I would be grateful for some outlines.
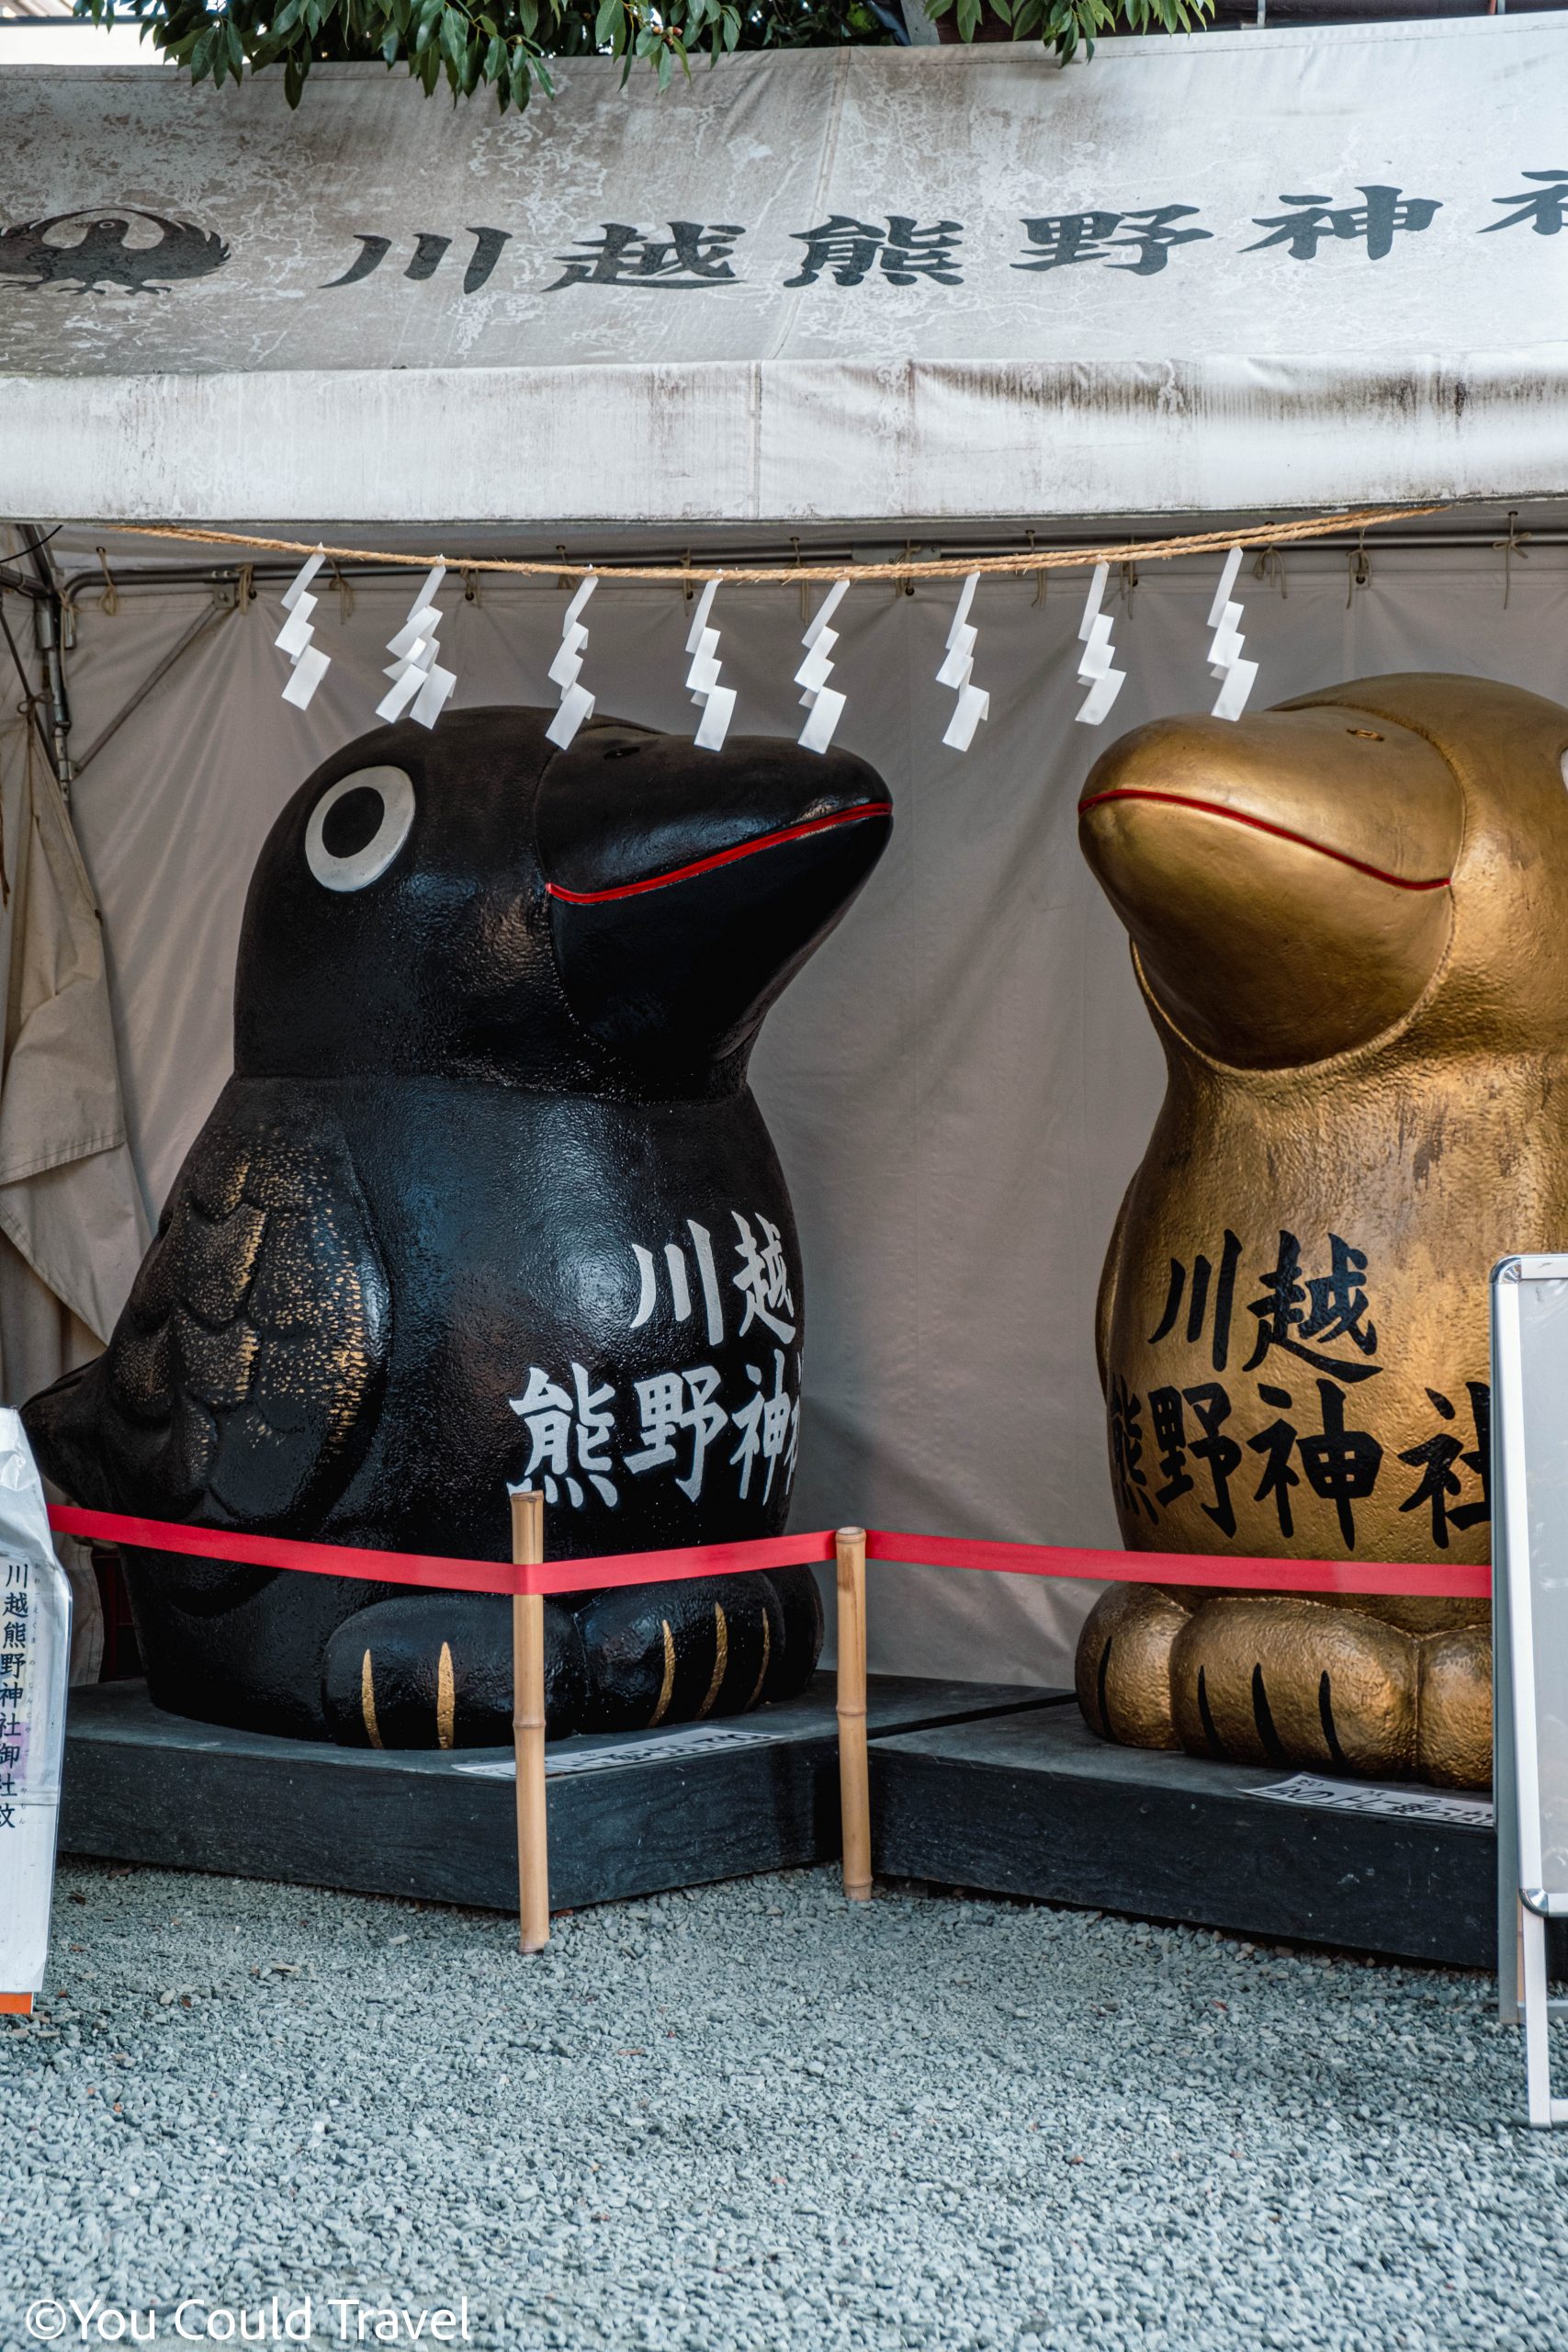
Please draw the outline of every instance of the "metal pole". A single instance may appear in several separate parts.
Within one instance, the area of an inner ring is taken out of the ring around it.
[[[201,615],[162,659],[91,744],[74,766],[74,776],[80,775],[180,659],[240,608],[237,603],[225,604]]]
[[[34,602],[34,637],[42,662],[45,690],[50,708],[53,767],[63,794],[68,797],[73,773],[69,752],[69,737],[72,722],[63,666],[61,597],[51,561],[41,545],[30,549],[30,561],[43,594]]]
[[[0,635],[4,639],[22,689],[23,702],[19,707],[25,714],[27,722],[36,735],[44,759],[53,770],[54,752],[50,729],[43,718],[41,708],[42,697],[36,694],[21,652],[5,613],[3,596],[0,594]]]
[[[1492,1527],[1493,1784],[1496,1864],[1498,2004],[1500,2022],[1516,2025],[1521,2021],[1521,1949],[1516,1765],[1510,1640],[1506,1513],[1500,1508],[1495,1510]],[[1503,1363],[1503,1317],[1507,1313],[1511,1332],[1517,1325],[1517,1283],[1510,1283],[1510,1301],[1506,1309],[1495,1274],[1491,1284],[1490,1376],[1492,1399],[1490,1493],[1500,1499],[1506,1490],[1503,1447],[1503,1411],[1511,1399],[1512,1374]]]

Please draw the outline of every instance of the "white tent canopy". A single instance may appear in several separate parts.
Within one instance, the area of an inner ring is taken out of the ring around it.
[[[217,95],[164,68],[6,68],[0,80],[0,512],[58,518],[660,525],[1058,518],[1557,494],[1568,489],[1561,404],[1568,364],[1568,161],[1562,132],[1568,15],[1104,42],[1091,62],[1061,71],[1034,49],[799,51],[734,58],[662,94],[606,59],[561,62],[558,100],[502,119],[483,96],[456,110],[376,66],[319,69],[292,117],[275,74]]]

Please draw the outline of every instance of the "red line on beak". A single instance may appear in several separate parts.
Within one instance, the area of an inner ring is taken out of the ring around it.
[[[891,803],[872,801],[773,831],[665,873],[596,891],[578,892],[551,882],[546,884],[547,896],[575,905],[601,904],[653,891],[716,869],[768,849],[873,816],[892,814]]]
[[[1211,801],[1145,788],[1127,787],[1109,789],[1079,803],[1078,815],[1107,802],[1133,800],[1154,802],[1211,814],[1313,851],[1393,888],[1415,892],[1426,892],[1449,887],[1452,876],[1414,879],[1393,875],[1333,847],[1253,815]]]

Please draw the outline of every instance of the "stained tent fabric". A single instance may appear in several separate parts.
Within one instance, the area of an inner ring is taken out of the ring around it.
[[[30,756],[23,744],[19,789],[12,805],[4,917],[10,943],[0,1096],[0,1232],[70,1321],[55,1343],[67,1354],[79,1355],[84,1341],[106,1341],[151,1235],[130,1152],[98,913],[59,786],[43,759]],[[14,1295],[0,1324],[0,1374],[9,1386],[43,1367],[17,1358],[18,1327],[29,1319]]]
[[[130,1149],[98,911],[59,785],[23,721],[0,744],[0,967],[6,975],[0,1060],[0,1389],[16,1402],[97,1351],[109,1336],[151,1234]],[[73,1677],[96,1680],[103,1641],[96,1582],[83,1549],[66,1541],[61,1549],[73,1589]]]
[[[701,64],[665,93],[606,58],[559,62],[558,99],[502,119],[483,96],[455,109],[375,65],[318,68],[295,115],[273,74],[216,95],[164,67],[5,69],[0,90],[0,513],[53,516],[690,525],[1164,514],[1562,492],[1568,181],[1560,135],[1568,16],[1118,39],[1064,71],[1035,47],[780,51]]]
[[[1077,850],[1075,808],[1092,761],[1123,728],[1213,703],[1206,619],[1219,568],[1215,558],[1114,577],[1108,606],[1127,684],[1103,729],[1075,724],[1083,577],[983,582],[976,601],[976,677],[993,702],[966,759],[942,746],[954,696],[936,681],[957,589],[855,586],[838,611],[835,681],[848,695],[840,738],[887,777],[897,810],[894,839],[864,894],[767,1020],[752,1074],[796,1204],[807,1277],[805,1396],[795,1527],[860,1521],[905,1530],[1114,1545],[1118,1539],[1093,1352],[1092,1302],[1112,1217],[1158,1109],[1164,1070],[1121,929]],[[250,868],[275,814],[316,763],[373,725],[386,643],[408,608],[407,582],[356,580],[350,600],[330,587],[314,618],[333,664],[308,714],[281,702],[279,581],[204,638],[128,720],[73,787],[73,810],[102,912],[131,1147],[150,1205],[158,1206],[229,1069],[233,956]],[[1477,672],[1568,701],[1568,548],[1530,542],[1525,554],[1370,543],[1364,568],[1342,551],[1302,550],[1244,566],[1238,586],[1259,707],[1358,675],[1413,668]],[[872,1567],[872,1654],[882,1669],[1022,1682],[1066,1676],[1084,1589],[956,1571]],[[696,717],[684,689],[691,611],[680,588],[604,585],[596,592],[584,677],[605,712],[691,734]],[[481,582],[472,603],[455,574],[442,594],[442,658],[457,672],[457,705],[547,701],[566,592]],[[104,614],[95,571],[79,594],[73,674],[79,741],[87,745],[202,612],[209,592],[196,585],[129,595]],[[713,610],[739,732],[795,733],[803,600],[795,588],[722,588]]]

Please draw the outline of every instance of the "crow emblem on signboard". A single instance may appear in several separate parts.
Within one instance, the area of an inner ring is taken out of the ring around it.
[[[118,215],[82,210],[0,230],[0,279],[24,281],[31,290],[73,284],[82,293],[118,289],[132,292],[167,292],[173,282],[204,276],[224,265],[231,248],[215,233],[147,211],[131,209]],[[157,243],[133,245],[127,242],[132,220],[150,222],[162,232]],[[84,232],[71,243],[52,242],[49,233],[77,223],[84,224]]]

